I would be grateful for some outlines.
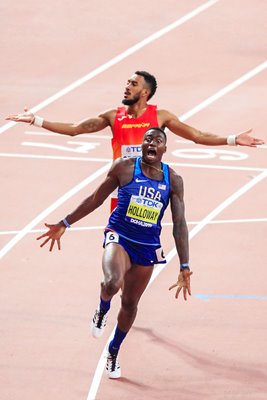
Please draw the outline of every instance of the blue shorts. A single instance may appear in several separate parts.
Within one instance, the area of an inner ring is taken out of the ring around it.
[[[132,264],[136,264],[144,266],[150,266],[155,264],[166,263],[165,255],[161,246],[160,245],[156,246],[151,246],[141,245],[130,241],[122,237],[117,233],[107,229],[104,233],[105,236],[103,246],[104,247],[110,243],[116,243],[122,246],[129,256],[130,260]]]

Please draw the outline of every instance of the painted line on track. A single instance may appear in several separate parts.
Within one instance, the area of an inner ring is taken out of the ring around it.
[[[212,220],[225,209],[235,201],[258,183],[267,177],[267,171],[264,171],[252,180],[230,196],[217,207],[212,211],[201,221],[189,232],[189,241],[195,236]],[[87,400],[95,400],[97,393],[101,380],[105,366],[106,360],[106,349],[109,343],[113,338],[116,326],[114,327],[105,345],[101,355],[88,393]],[[176,247],[175,247],[166,255],[166,264],[159,264],[155,266],[152,276],[145,291],[146,291],[157,277],[177,254]]]
[[[209,225],[224,224],[233,224],[254,223],[260,223],[264,222],[265,223],[267,222],[267,218],[253,218],[247,219],[242,219],[220,220],[213,220],[208,223]],[[102,232],[105,228],[105,225],[101,226],[90,226],[76,227],[72,227],[67,231],[70,232],[78,232],[85,231],[85,232],[98,230],[102,230]],[[21,230],[2,230],[4,231],[0,231],[0,236],[10,235],[14,235],[18,234]],[[47,229],[32,229],[27,233],[30,234],[36,234],[43,233],[47,231]],[[164,227],[173,226],[173,222],[166,222],[161,224],[163,228]],[[200,221],[187,221],[187,225],[196,225],[200,223]]]
[[[14,158],[37,159],[53,160],[66,161],[72,161],[95,162],[104,162],[102,163],[112,162],[111,158],[84,157],[62,156],[38,155],[34,154],[6,153],[0,153],[0,157]],[[245,166],[232,166],[204,164],[174,162],[164,161],[173,167],[184,167],[201,169],[217,169],[233,171],[241,171],[262,172],[266,170],[266,168],[255,167]]]
[[[243,75],[239,78],[234,81],[223,88],[216,93],[200,103],[188,112],[180,116],[180,120],[183,121],[191,117],[197,113],[202,110],[215,101],[219,99],[227,94],[233,90],[258,74],[264,71],[267,67],[267,60],[265,61]]]
[[[161,33],[157,38],[152,35],[144,41],[140,42],[138,45],[134,46],[127,51],[116,57],[92,72],[85,77],[64,89],[64,90],[57,93],[56,95],[52,96],[44,102],[41,103],[32,109],[33,113],[45,107],[76,88],[109,68],[135,52],[149,43],[168,32],[166,32]],[[35,225],[42,220],[45,216],[49,214],[52,210],[48,212],[49,208],[42,213],[34,220],[29,224],[20,232],[21,234],[19,240],[28,232],[23,233],[27,227],[29,227],[28,231],[34,226],[33,222],[35,221]],[[244,80],[240,83],[236,82],[235,86],[233,88],[229,88],[226,92],[214,97],[212,101],[214,101],[221,97],[228,92],[241,84],[251,77],[260,72],[267,67],[267,62],[266,65],[257,67],[257,72],[250,74],[248,78]],[[197,109],[198,106],[193,109],[180,117],[183,121],[201,110],[211,103],[205,100],[201,108]],[[212,218],[213,212],[200,223],[196,227],[196,228],[191,236],[192,237],[205,227],[208,223],[209,218],[208,217]],[[15,125],[17,123],[11,122],[2,127],[0,130],[0,134]],[[216,3],[218,1],[209,1],[199,8],[203,7],[206,5],[205,9]],[[151,282],[148,286],[149,287],[156,277],[161,271],[161,270],[153,275]],[[176,252],[172,256],[172,252],[169,253],[167,263],[173,258]],[[265,178],[267,172],[263,172],[260,176],[264,176],[261,179]],[[179,23],[180,24],[184,23],[184,22],[196,15],[194,15]],[[95,399],[95,397],[90,397],[90,393],[89,391],[88,400]],[[154,37],[153,40],[146,42],[149,38]],[[61,197],[54,205],[58,203],[64,196]],[[177,25],[168,30],[170,31],[172,29],[180,25]],[[48,213],[44,216],[45,211]],[[197,13],[204,11],[203,9]],[[251,182],[253,182],[258,178],[256,178]],[[38,217],[41,219],[37,221]],[[255,184],[260,180],[258,179]],[[139,48],[135,48],[139,45]],[[132,52],[128,52],[132,49]],[[219,214],[222,211],[218,211]],[[61,202],[58,206],[62,204]],[[0,256],[2,254],[0,251]],[[162,31],[162,30],[157,33]]]
[[[251,295],[239,295],[221,294],[196,294],[192,296],[200,300],[207,301],[214,299],[224,299],[251,300],[258,300],[262,301],[263,300],[267,300],[267,296]]]
[[[112,163],[108,163],[86,178],[67,192],[53,203],[49,207],[44,210],[36,217],[29,223],[0,250],[0,259],[12,249],[23,237],[29,233],[29,231],[45,218],[52,212],[64,203],[82,189],[108,171]]]
[[[139,42],[118,55],[89,73],[58,92],[37,105],[30,110],[34,113],[44,108],[82,85],[120,62],[149,44],[165,35],[209,8],[210,7],[216,4],[219,0],[210,0],[196,8],[182,17]],[[0,128],[0,135],[6,131],[16,125],[16,122],[11,121]]]

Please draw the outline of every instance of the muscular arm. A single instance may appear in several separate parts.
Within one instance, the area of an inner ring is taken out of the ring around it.
[[[72,224],[78,221],[93,211],[100,206],[113,190],[118,186],[119,182],[118,176],[116,174],[116,161],[111,168],[106,178],[95,191],[95,192],[88,197],[71,213],[66,217],[68,224]],[[66,227],[62,220],[58,224],[49,224],[45,223],[45,225],[49,230],[37,238],[37,240],[44,239],[40,246],[41,247],[45,246],[49,241],[50,243],[49,251],[53,250],[56,241],[59,251],[61,248],[61,236],[65,233]]]
[[[75,136],[80,134],[97,132],[102,130],[108,126],[113,127],[114,117],[115,119],[116,109],[110,110],[100,114],[96,117],[85,119],[81,121],[73,123],[55,122],[44,120],[42,124],[42,128],[57,133],[71,136]],[[34,123],[35,115],[25,107],[24,112],[25,113],[10,115],[5,119],[10,120],[17,122],[23,122],[31,124]]]
[[[158,110],[158,116],[159,126],[163,127],[167,127],[170,131],[177,135],[194,142],[198,144],[213,146],[223,145],[227,145],[227,137],[222,137],[215,134],[210,133],[201,131],[190,126],[182,122],[173,114],[165,110]],[[250,136],[251,130],[236,135],[236,144],[244,146],[255,147],[258,145],[264,144],[264,141]]]
[[[132,178],[133,167],[134,163],[133,159],[117,159],[113,164],[105,179],[94,192],[81,203],[74,211],[67,215],[66,220],[69,225],[70,225],[80,220],[92,212],[102,204],[109,195],[113,192],[115,188],[122,184],[128,183]],[[37,238],[37,240],[46,239],[41,243],[40,247],[42,247],[51,241],[49,250],[52,251],[56,241],[59,251],[61,247],[60,240],[66,229],[66,224],[61,220],[58,224],[49,224],[45,223],[45,225],[48,229],[48,231]],[[124,168],[127,164],[130,168]]]
[[[188,235],[188,231],[186,222],[185,217],[184,194],[183,181],[181,177],[176,174],[173,170],[169,170],[171,171],[171,191],[170,200],[172,216],[173,224],[173,234],[178,255],[180,260],[180,264],[189,263],[189,252]]]
[[[82,121],[75,123],[51,122],[44,119],[42,127],[43,128],[56,133],[72,136],[74,136],[86,133],[92,133],[100,131],[110,125],[108,119],[103,116],[97,116],[97,117],[86,119]]]
[[[97,208],[102,205],[107,198],[119,185],[119,179],[118,172],[121,171],[120,164],[121,160],[117,159],[113,164],[105,179],[94,192],[83,201],[74,211],[67,215],[66,219],[70,225],[80,220],[92,212]]]
[[[180,264],[188,264],[189,258],[188,230],[185,218],[184,208],[184,203],[183,196],[184,198],[183,182],[182,178],[176,174],[172,169],[171,171],[171,205],[173,224],[173,234],[175,241],[177,251],[180,260]],[[187,294],[191,295],[190,278],[192,274],[189,269],[189,266],[181,269],[179,273],[178,278],[176,283],[170,286],[169,290],[176,288],[175,298],[178,298],[181,291],[183,291],[184,300],[187,300]]]

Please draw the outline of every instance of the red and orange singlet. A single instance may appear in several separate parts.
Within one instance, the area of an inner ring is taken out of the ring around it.
[[[136,118],[131,117],[127,112],[126,107],[118,107],[114,123],[112,143],[113,155],[113,159],[121,157],[136,157],[141,156],[141,146],[145,132],[152,127],[158,127],[157,112],[157,106],[153,105],[148,105],[145,112],[140,116]],[[117,192],[112,194],[111,203],[111,212],[117,205]]]
[[[136,118],[131,117],[127,112],[126,107],[118,107],[114,123],[113,132],[112,144],[113,152],[113,159],[121,157],[134,157],[141,156],[141,146],[145,132],[152,127],[158,127],[157,112],[157,106],[153,105],[148,105],[146,111],[140,116]]]

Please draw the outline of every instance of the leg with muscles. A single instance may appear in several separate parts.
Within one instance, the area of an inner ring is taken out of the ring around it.
[[[118,322],[114,337],[108,347],[108,357],[106,369],[109,377],[112,378],[119,378],[121,374],[120,368],[117,357],[121,344],[131,327],[136,317],[138,303],[151,277],[153,270],[153,266],[147,266],[133,265],[130,270],[127,271],[124,278],[124,287],[121,302],[121,308],[118,315]]]
[[[119,290],[122,286],[125,273],[131,266],[129,258],[123,247],[116,243],[110,242],[105,246],[102,262],[102,267],[104,275],[103,281],[101,284],[100,303],[94,315],[91,325],[91,332],[93,337],[97,338],[103,335],[107,320],[107,313],[110,308],[110,303],[112,298]]]

